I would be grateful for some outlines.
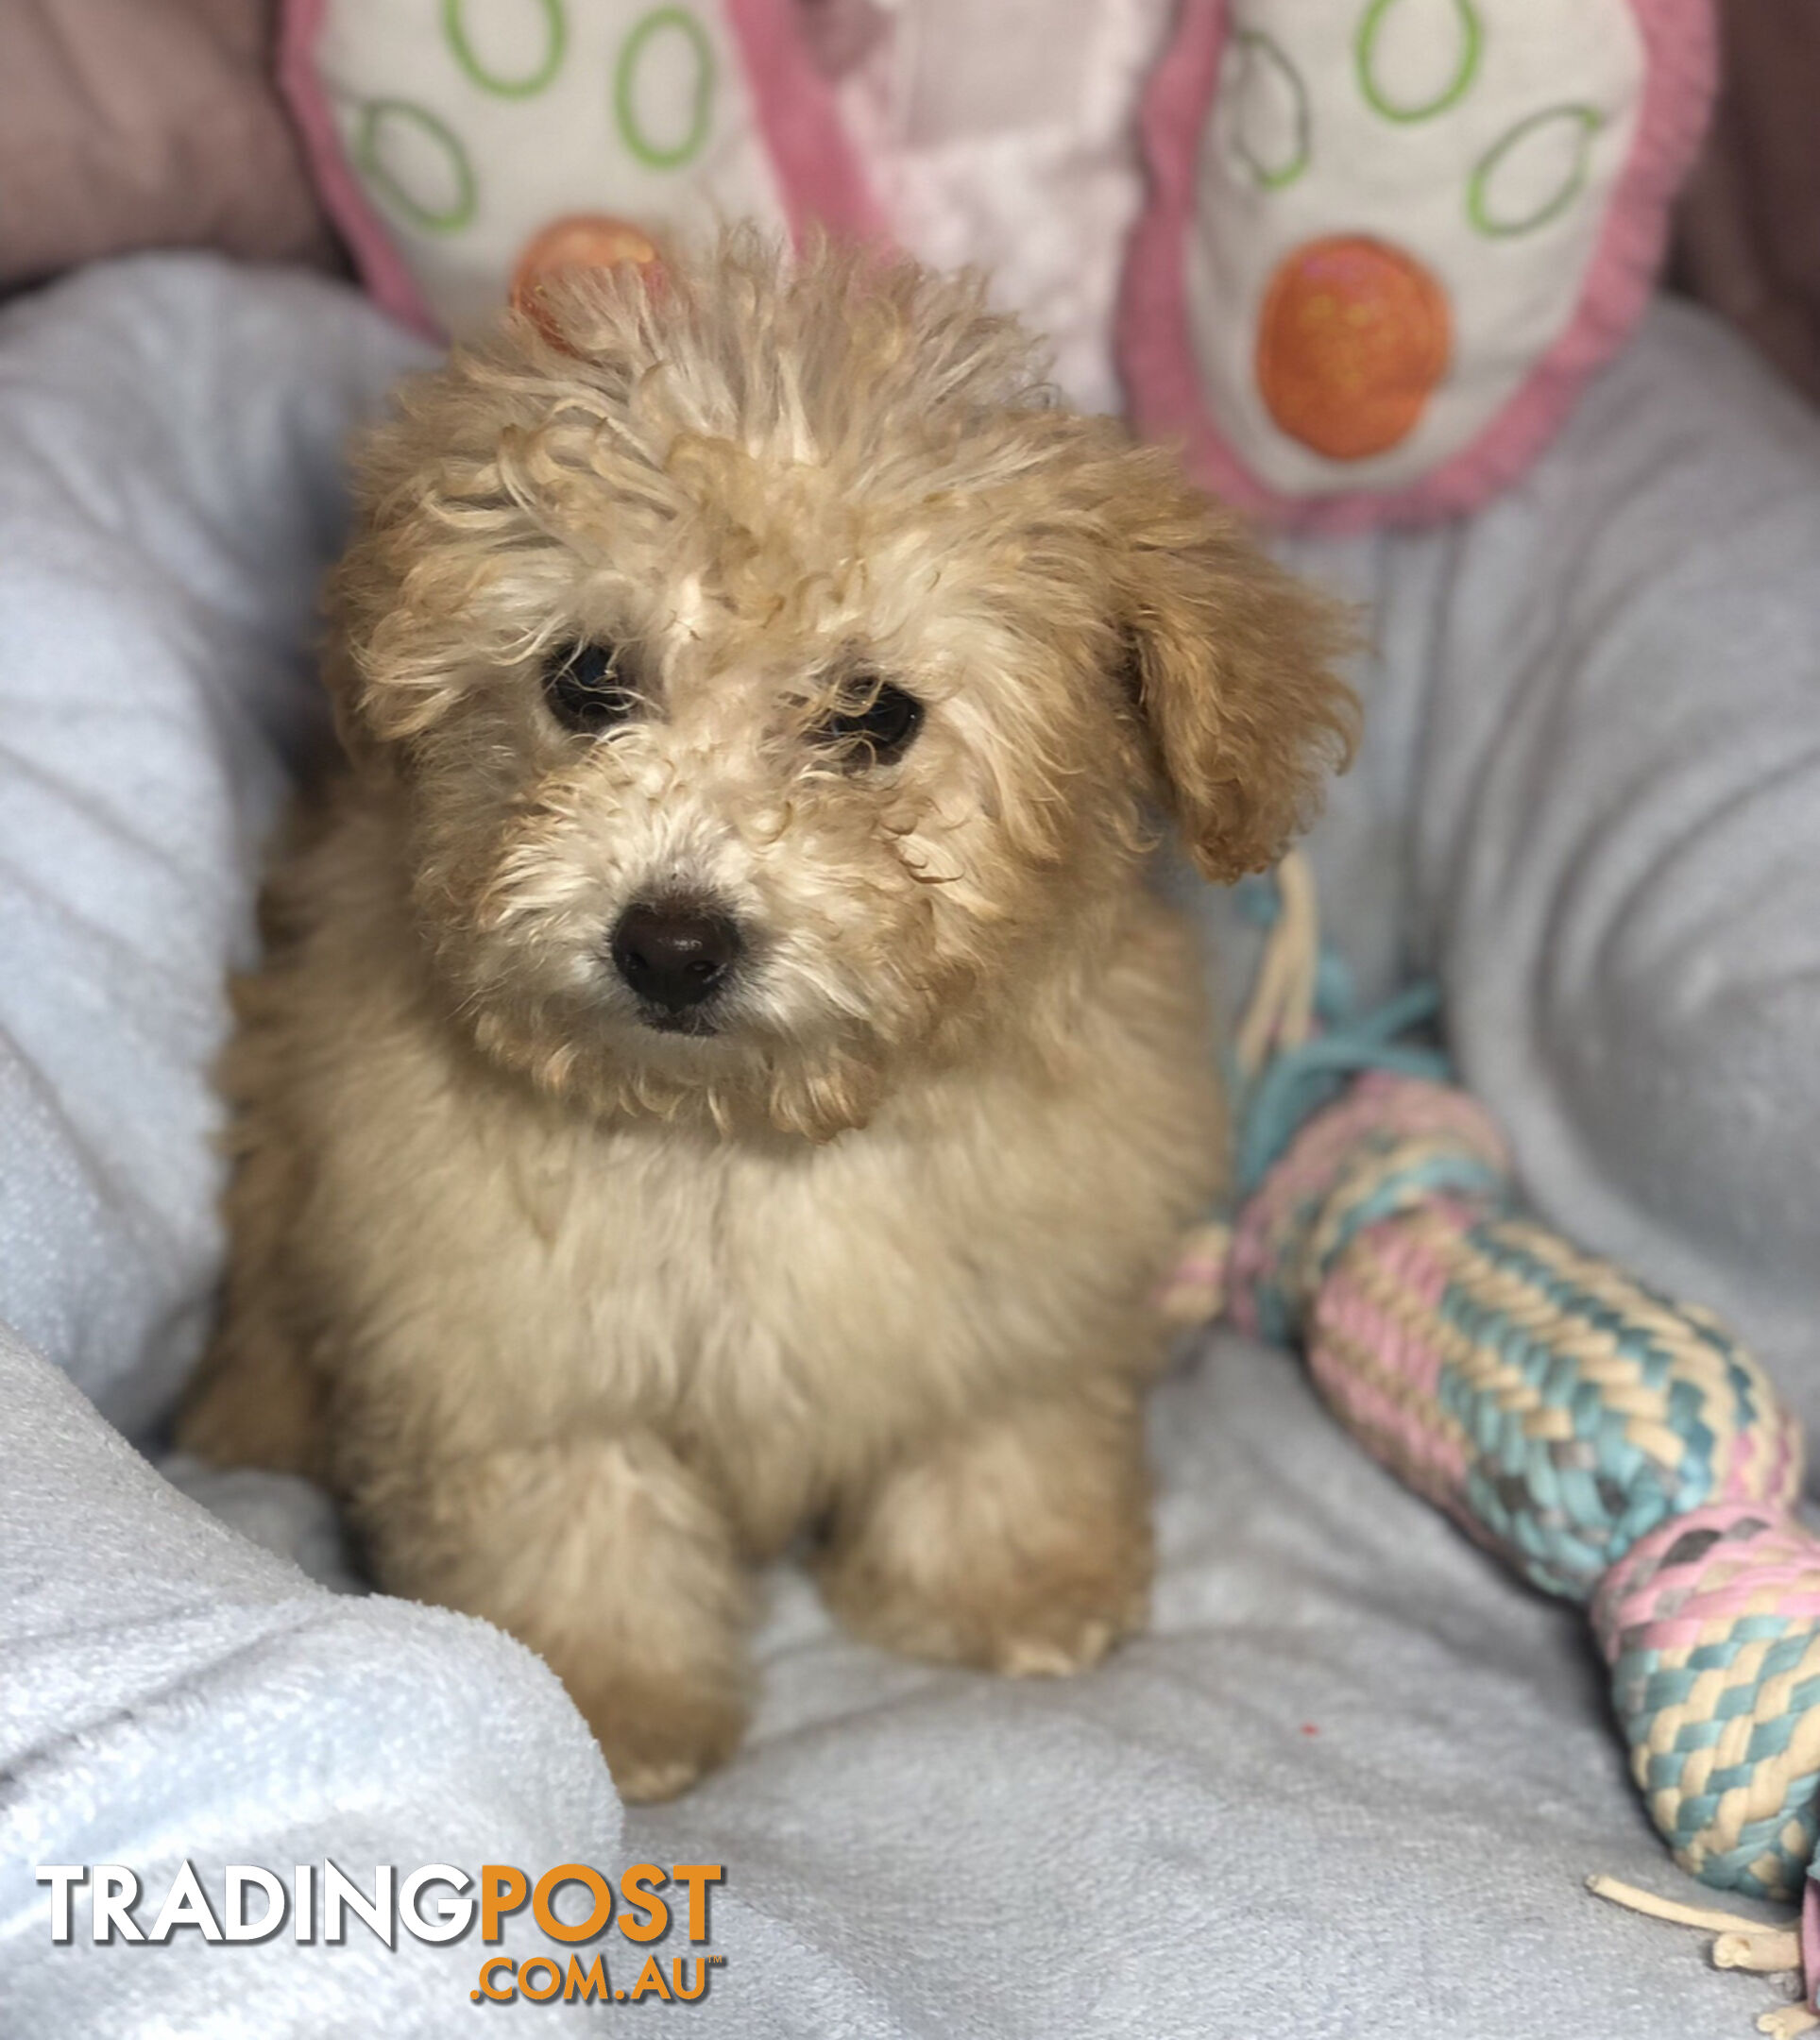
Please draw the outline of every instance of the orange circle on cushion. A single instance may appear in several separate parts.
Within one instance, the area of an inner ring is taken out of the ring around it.
[[[1259,321],[1255,374],[1271,419],[1289,436],[1335,462],[1364,459],[1396,446],[1413,430],[1450,363],[1453,326],[1446,295],[1430,271],[1413,254],[1364,235],[1329,236],[1301,245],[1284,259],[1270,280]]]
[[[514,270],[510,291],[511,305],[529,315],[552,343],[561,347],[561,338],[553,329],[542,303],[542,286],[548,279],[566,270],[613,266],[626,262],[644,268],[659,262],[658,248],[649,236],[629,223],[603,214],[576,214],[560,218],[538,230],[522,248]]]

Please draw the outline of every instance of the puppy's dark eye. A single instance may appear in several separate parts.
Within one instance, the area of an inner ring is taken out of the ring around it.
[[[545,697],[553,714],[568,728],[587,734],[599,734],[626,721],[636,710],[638,696],[619,680],[619,648],[602,642],[588,642],[565,648],[552,654],[545,667],[543,679]]]
[[[848,691],[847,702],[824,721],[817,732],[825,740],[849,747],[856,763],[868,764],[892,761],[906,750],[920,728],[925,715],[921,702],[895,684],[869,679],[857,680]]]

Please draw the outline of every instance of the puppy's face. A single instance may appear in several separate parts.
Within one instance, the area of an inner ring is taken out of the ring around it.
[[[1205,866],[1223,877],[1271,859],[1348,731],[1349,700],[1324,671],[1333,623],[1180,484],[1168,461],[1046,402],[1021,341],[961,285],[824,255],[791,270],[749,241],[648,291],[627,271],[578,280],[538,328],[524,320],[417,385],[368,455],[365,528],[339,578],[341,723],[357,760],[404,806],[416,907],[451,1001],[485,1047],[591,1103],[706,1110],[820,1136],[864,1119],[897,1072],[1011,1025],[1028,1030],[1104,948],[1156,803],[1173,801]]]

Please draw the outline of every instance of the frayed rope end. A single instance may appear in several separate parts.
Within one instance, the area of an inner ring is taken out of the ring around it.
[[[1799,1984],[1802,1963],[1800,1937],[1794,1925],[1779,1926],[1715,1909],[1691,1906],[1657,1895],[1604,1874],[1594,1873],[1586,1878],[1587,1889],[1594,1895],[1636,1913],[1668,1923],[1712,1932],[1717,1936],[1709,1951],[1715,1966],[1768,1974],[1794,1974]],[[1820,2016],[1805,2001],[1785,2005],[1760,2014],[1755,2022],[1758,2031],[1776,2040],[1794,2040],[1820,2028]]]

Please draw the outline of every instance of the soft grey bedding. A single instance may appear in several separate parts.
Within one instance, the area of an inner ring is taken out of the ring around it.
[[[889,1660],[833,1633],[799,1576],[776,1580],[757,1730],[739,1762],[675,1807],[622,1815],[586,1729],[535,1658],[478,1623],[311,1584],[337,1572],[327,1509],[298,1486],[172,1466],[212,1516],[128,1449],[154,1434],[200,1336],[218,1253],[207,1062],[224,1028],[223,966],[247,954],[256,851],[315,717],[305,650],[312,585],[338,530],[337,444],[412,351],[357,298],[326,283],[161,257],[94,270],[0,317],[0,1317],[16,1334],[0,1352],[0,2033],[446,2034],[469,2018],[480,1944],[373,1943],[129,1946],[53,1946],[37,1863],[125,1862],[160,1896],[185,1857],[216,1891],[223,1863],[519,1863],[723,1861],[709,1996],[668,2015],[740,2035],[1222,2036],[1713,2036],[1744,2032],[1776,1986],[1704,1968],[1694,1940],[1601,1908],[1580,1886],[1598,1868],[1699,1897],[1666,1862],[1631,1794],[1580,1618],[1521,1589],[1360,1456],[1282,1356],[1223,1334],[1188,1355],[1156,1407],[1164,1561],[1153,1633],[1082,1680],[1018,1686]],[[1524,484],[1464,527],[1298,549],[1301,565],[1375,605],[1367,753],[1315,839],[1332,926],[1367,997],[1420,968],[1441,973],[1459,1062],[1510,1127],[1533,1193],[1556,1221],[1735,1316],[1811,1417],[1820,1405],[1820,434],[1715,326],[1663,306]],[[485,2007],[563,2029],[657,2013]]]

